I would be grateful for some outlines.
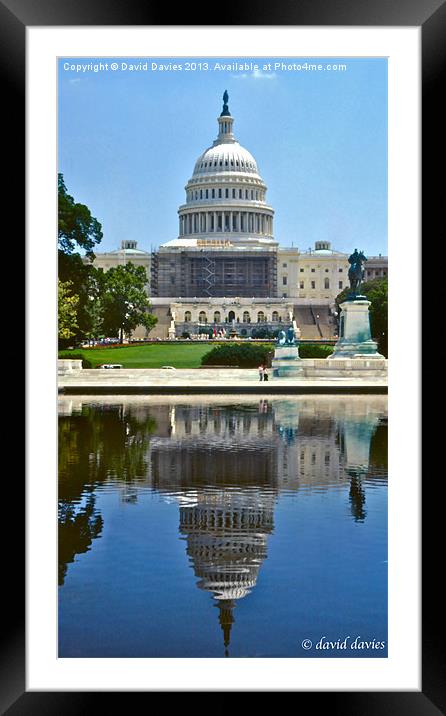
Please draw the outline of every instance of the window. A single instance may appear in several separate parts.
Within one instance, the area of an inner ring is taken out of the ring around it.
[[[218,191],[218,197],[221,198],[222,196],[222,191],[220,188]]]
[[[301,273],[304,272],[304,268],[300,268],[300,271]]]
[[[229,198],[229,190],[227,187],[225,190],[225,198]]]
[[[210,190],[206,189],[206,199],[210,198],[208,197],[209,191]]]
[[[287,267],[287,263],[283,263],[282,265],[284,269],[285,268]]]
[[[283,285],[287,285],[287,276],[283,276]]]
[[[325,272],[328,273],[329,271],[329,269],[325,269]]]
[[[343,268],[339,268],[338,270],[341,274],[343,272]]]
[[[324,280],[324,287],[325,289],[329,289],[330,285],[329,287],[329,280],[330,279],[326,278]]]
[[[279,315],[277,311],[273,311],[272,316],[272,321],[274,322],[278,322],[279,320]]]
[[[315,269],[313,268],[311,268],[311,272],[314,273],[315,271]]]
[[[234,187],[232,190],[232,198],[235,198],[236,196],[236,190]]]
[[[315,289],[315,281],[311,281],[311,289]]]
[[[212,189],[212,198],[215,198],[215,189]]]
[[[243,322],[245,323],[249,323],[250,321],[250,315],[248,311],[245,311],[243,314]]]
[[[257,321],[258,323],[265,322],[265,315],[263,311],[259,311],[257,315]]]
[[[338,285],[339,289],[343,289],[343,282],[341,281],[339,281]]]
[[[190,311],[186,311],[184,317],[184,321],[186,322],[190,322],[191,320],[191,313]]]
[[[220,323],[221,321],[221,316],[220,311],[215,311],[214,314],[214,322],[216,323]]]
[[[205,312],[203,311],[202,310],[199,314],[199,322],[202,323],[207,323],[207,316]]]
[[[304,289],[304,281],[300,281],[299,286],[300,289]]]

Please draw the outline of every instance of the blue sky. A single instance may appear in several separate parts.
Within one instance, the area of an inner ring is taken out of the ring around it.
[[[333,248],[347,252],[358,246],[369,255],[387,254],[387,60],[380,58],[162,58],[63,58],[59,59],[58,106],[58,170],[63,172],[68,191],[77,201],[87,204],[103,227],[104,237],[97,251],[117,249],[123,239],[137,239],[139,248],[149,250],[178,236],[178,208],[185,200],[184,186],[191,175],[196,159],[215,140],[223,93],[227,88],[236,139],[255,156],[261,175],[268,188],[267,201],[275,210],[274,234],[280,244],[306,250],[318,240],[330,240]],[[303,63],[347,64],[347,71],[274,69],[274,63]],[[240,68],[219,69],[216,64],[257,63],[259,70]],[[182,70],[152,70],[152,64],[180,64]],[[141,70],[122,69],[122,63],[143,64]],[[186,71],[186,62],[196,61],[197,70]],[[65,67],[77,64],[85,67],[78,71]],[[101,61],[108,69],[93,70]],[[111,70],[111,62],[119,64],[116,71]],[[207,62],[208,70],[197,67]]]

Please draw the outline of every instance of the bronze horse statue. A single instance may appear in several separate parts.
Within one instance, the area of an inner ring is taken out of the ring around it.
[[[365,272],[363,265],[367,258],[362,251],[358,252],[356,248],[354,252],[349,258],[350,267],[348,272],[348,276],[352,293],[358,294],[360,288],[364,278]]]

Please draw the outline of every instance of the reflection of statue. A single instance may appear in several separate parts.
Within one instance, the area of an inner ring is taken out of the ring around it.
[[[363,264],[367,259],[363,252],[355,249],[353,254],[349,256],[348,260],[350,264],[348,275],[351,291],[356,294],[358,293],[364,278],[364,272]]]

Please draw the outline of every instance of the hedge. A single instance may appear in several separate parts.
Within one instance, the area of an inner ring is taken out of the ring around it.
[[[231,343],[230,344],[217,346],[207,353],[201,359],[202,365],[236,366],[244,368],[252,368],[257,367],[261,364],[266,364],[268,360],[268,354],[271,352],[272,346],[268,345],[237,344]]]
[[[300,358],[326,358],[333,353],[334,346],[317,344],[305,344],[299,343],[299,354]]]

